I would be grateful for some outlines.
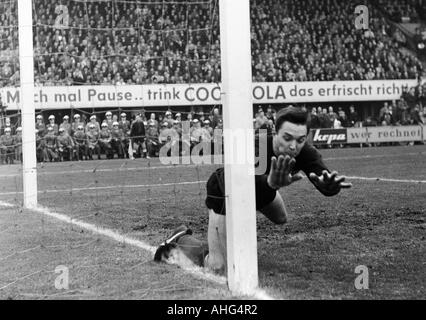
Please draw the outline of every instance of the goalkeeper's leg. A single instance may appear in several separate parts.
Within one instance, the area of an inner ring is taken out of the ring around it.
[[[172,256],[174,252],[182,253],[188,258],[195,264],[200,266],[204,266],[204,260],[208,252],[208,248],[206,243],[197,239],[192,235],[192,231],[185,226],[180,226],[160,245],[156,251],[154,256],[154,260],[159,262],[164,261],[168,259]]]
[[[259,211],[264,215],[271,221],[276,224],[285,224],[287,221],[287,212],[284,201],[283,200],[279,192],[277,192],[275,197],[273,201],[265,206],[261,209]]]
[[[222,214],[217,214],[214,210],[210,209],[209,212],[208,241],[209,252],[204,261],[204,266],[217,273],[222,274],[226,274],[227,270],[227,265],[226,216]],[[287,214],[283,200],[280,194],[277,192],[274,200],[258,211],[262,213],[275,224],[284,224],[286,221]]]
[[[155,254],[154,260],[159,261],[163,261],[173,256],[173,250],[176,250],[182,253],[194,263],[199,266],[204,266],[215,272],[222,274],[226,273],[226,227],[225,223],[226,217],[223,215],[216,214],[213,210],[209,210],[208,243],[199,240],[192,235],[192,231],[184,226],[178,227],[164,243],[160,245]]]
[[[227,264],[227,257],[226,234],[226,215],[220,215],[216,213],[210,209],[209,212],[208,240],[209,254],[205,257],[204,266],[215,272],[221,274],[226,274]]]
[[[167,257],[172,249],[178,249],[182,252],[197,265],[204,266],[218,273],[226,273],[227,262],[226,247],[226,211],[224,199],[224,172],[222,168],[212,174],[207,184],[207,195],[206,204],[209,209],[208,244],[202,242],[195,238],[190,234],[184,233],[180,236],[176,236],[177,232],[162,245],[157,251],[155,260],[159,261]],[[263,197],[262,193],[263,187],[262,180],[257,178],[256,185],[256,207],[270,220],[276,224],[284,224],[287,220],[287,212],[281,195],[277,192],[269,197]]]

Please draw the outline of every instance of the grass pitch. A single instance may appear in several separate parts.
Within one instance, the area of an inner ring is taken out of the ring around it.
[[[282,227],[274,225],[262,215],[258,215],[258,246],[260,284],[273,298],[281,299],[426,299],[426,146],[409,147],[394,147],[320,150],[329,168],[352,178],[353,188],[331,198],[324,197],[305,179],[281,191],[290,214],[288,223]],[[104,237],[40,214],[19,209],[22,201],[21,166],[0,166],[0,202],[17,205],[12,208],[0,204],[0,299],[232,299],[225,285],[192,275],[173,265],[152,263],[152,253]],[[205,207],[205,182],[217,166],[162,166],[158,159],[140,160],[133,161],[123,160],[59,163],[47,163],[38,167],[39,203],[50,210],[142,241],[154,247],[164,240],[164,236],[181,224],[187,224],[198,238],[206,239],[208,216]],[[70,284],[68,290],[57,290],[53,284],[58,276],[54,271],[60,264],[70,269]],[[356,278],[355,267],[365,265],[369,271],[369,290],[357,290],[353,284]]]

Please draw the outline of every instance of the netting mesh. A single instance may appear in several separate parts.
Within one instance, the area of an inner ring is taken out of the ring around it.
[[[192,83],[200,83],[201,76],[211,82],[218,82],[220,77],[217,72],[220,52],[219,47],[217,1],[112,1],[59,1],[54,5],[49,1],[36,0],[34,4],[36,65],[37,73],[37,84],[103,84]]]
[[[7,270],[0,279],[0,297],[63,297],[67,294],[90,296],[85,284],[87,279],[81,279],[68,291],[59,294],[53,283],[55,268],[61,264],[90,277],[101,284],[108,283],[108,275],[118,269],[133,275],[136,269],[141,270],[152,258],[149,253],[143,256],[132,254],[111,267],[110,254],[125,250],[125,240],[111,246],[100,236],[81,235],[85,229],[71,223],[78,221],[117,232],[122,236],[141,239],[154,246],[160,243],[169,232],[182,223],[194,228],[202,236],[206,232],[207,218],[205,211],[205,182],[215,166],[181,165],[163,165],[157,157],[159,152],[151,153],[151,159],[131,160],[132,156],[142,158],[150,148],[145,144],[131,144],[140,136],[129,137],[129,128],[139,112],[146,126],[151,117],[155,117],[157,134],[164,121],[172,122],[180,115],[180,120],[214,120],[212,111],[216,106],[201,108],[197,106],[177,107],[170,104],[159,108],[124,108],[119,106],[99,109],[71,107],[67,109],[40,108],[36,110],[36,135],[38,195],[39,204],[46,209],[44,214],[21,218],[15,214],[23,212],[22,145],[20,138],[21,110],[7,106],[3,95],[3,108],[0,117],[0,135],[5,137],[5,128],[11,128],[10,141],[1,159],[0,172],[0,208],[14,217],[1,225],[0,236],[13,232],[23,241],[1,246],[0,260],[8,261],[20,271]],[[119,1],[111,0],[89,1],[61,1],[34,0],[33,5],[35,87],[48,86],[108,85],[179,83],[220,82],[220,56],[218,30],[218,1]],[[0,2],[0,62],[2,87],[19,87],[19,70],[17,0]],[[101,144],[101,135],[80,149],[76,136],[81,125],[83,135],[89,133],[91,121],[100,133],[102,123],[107,123],[110,130],[114,121],[119,122],[120,140],[110,157],[113,142]],[[71,220],[58,226],[55,219],[46,218],[47,211],[64,215]],[[159,288],[151,287],[135,287],[135,292],[143,291],[144,297]],[[25,267],[25,261],[34,260],[36,265]],[[65,136],[74,138],[73,146]],[[168,110],[172,111],[171,117],[164,113]],[[90,148],[92,142],[100,148]],[[102,278],[91,274],[103,274]],[[99,249],[105,245],[106,251]]]
[[[17,9],[17,0],[7,0],[9,1],[2,0],[0,3],[0,82],[0,86],[3,87],[7,85],[17,85],[19,82],[19,66],[18,43],[18,32]]]
[[[33,5],[35,86],[64,86],[93,85],[122,85],[167,84],[220,83],[220,50],[217,0],[195,1],[119,1],[112,0],[92,1],[56,1],[34,0]],[[3,87],[19,87],[19,71],[17,5],[16,0],[0,1],[2,9],[0,51],[1,83]],[[156,120],[161,123],[165,118],[165,111],[169,110],[182,115],[181,120],[185,120],[189,113],[191,118],[208,117],[217,106],[204,106],[178,107],[166,101],[163,107],[150,108],[145,102],[141,108],[127,108],[120,105],[108,109],[119,119],[121,113],[126,112],[129,120],[137,112],[142,112],[142,118],[150,119],[151,113],[156,113]],[[56,124],[59,125],[64,115],[69,115],[71,123],[75,114],[81,115],[83,123],[89,122],[90,116],[95,115],[100,123],[105,119],[105,108],[98,109],[77,107],[71,101],[67,110],[56,110],[51,105],[45,107],[43,98],[39,97],[37,113],[43,116],[43,122],[48,123],[48,117],[52,114],[56,116]],[[15,104],[17,96],[7,95],[3,90],[3,102]]]
[[[22,141],[20,137],[21,115],[16,96],[5,98],[5,87],[19,88],[20,82],[17,9],[18,0],[0,0],[0,138],[0,299],[161,299],[165,300],[194,299],[230,299],[207,277],[199,279],[176,268],[153,263],[155,248],[181,223],[191,228],[199,239],[206,239],[208,216],[205,206],[206,181],[219,165],[163,164],[147,145],[130,143],[128,129],[137,113],[146,124],[154,120],[154,130],[164,122],[171,126],[175,120],[208,120],[221,126],[220,106],[175,106],[169,101],[158,108],[148,104],[132,108],[119,105],[101,107],[83,106],[61,109],[39,103],[36,112],[37,173],[39,209],[23,210]],[[425,192],[424,145],[407,147],[321,150],[325,162],[354,182],[354,192],[342,192],[336,197],[323,197],[307,179],[281,191],[290,218],[286,226],[272,224],[264,215],[257,215],[260,281],[283,298],[415,298],[424,293],[425,222],[424,199]],[[33,0],[34,50],[36,91],[46,87],[74,88],[84,84],[121,86],[172,83],[220,82],[218,0],[195,1]],[[81,124],[84,135],[92,122],[97,133],[104,120],[108,127],[117,120],[123,135],[112,157],[105,145],[88,153],[89,146],[99,144],[99,136],[67,153],[67,141],[60,129],[74,137]],[[372,290],[355,290],[353,285],[358,266],[371,267]],[[261,19],[278,21],[271,13],[274,7],[269,0]],[[328,11],[338,2],[328,1],[321,4]],[[146,149],[151,158],[143,158]]]

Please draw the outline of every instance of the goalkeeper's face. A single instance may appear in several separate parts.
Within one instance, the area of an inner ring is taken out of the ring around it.
[[[295,158],[300,153],[306,142],[308,130],[306,125],[295,124],[287,121],[282,124],[282,126],[274,137],[273,144],[274,152],[277,157],[281,155],[288,156]]]

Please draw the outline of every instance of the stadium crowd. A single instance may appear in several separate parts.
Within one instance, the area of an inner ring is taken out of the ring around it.
[[[379,7],[383,9],[391,19],[396,22],[416,22],[420,19],[425,19],[426,15],[426,1],[422,0],[400,0],[396,1],[382,0],[375,0],[375,4]]]
[[[207,114],[202,112],[175,113],[168,111],[163,114],[151,113],[148,119],[145,112],[137,113],[131,123],[128,119],[128,113],[119,113],[106,112],[103,119],[99,121],[99,114],[93,114],[88,118],[83,114],[74,114],[71,120],[69,115],[64,116],[61,123],[57,123],[55,115],[49,115],[46,124],[44,117],[39,113],[36,118],[36,139],[37,161],[42,162],[51,162],[73,160],[93,160],[96,156],[99,160],[104,154],[106,159],[121,158],[133,159],[137,157],[151,158],[160,156],[160,148],[165,146],[169,156],[175,146],[181,156],[187,155],[196,144],[203,143],[211,144],[211,150],[215,150],[214,145],[223,139],[221,130],[223,127],[222,118],[219,108],[214,108],[212,112]],[[333,106],[325,107],[301,107],[309,110],[311,118],[311,128],[331,128],[336,129],[354,127],[414,125],[426,124],[426,88],[420,85],[415,88],[405,89],[400,100],[384,103],[377,117],[368,117],[363,121],[352,104],[349,108],[349,113],[340,107],[335,111]],[[4,124],[0,126],[0,163],[4,164],[22,160],[22,130],[18,121],[14,124],[9,117],[4,117]],[[255,130],[264,129],[270,134],[275,133],[275,122],[277,110],[271,106],[259,106],[253,121]]]
[[[152,0],[140,2],[122,0],[118,1],[34,0],[34,27],[35,79],[37,86],[50,86],[96,84],[136,84],[221,82],[218,8],[218,0],[160,2]],[[424,0],[382,0],[370,7],[370,28],[366,31],[354,29],[354,7],[359,3],[349,0],[252,0],[251,11],[252,57],[253,82],[399,79],[419,79],[423,71],[422,63],[413,55],[404,50],[407,40],[400,30],[387,23],[385,16],[397,22],[407,17],[412,21],[423,19],[426,5]],[[214,141],[213,129],[221,126],[219,110],[211,114],[186,113],[184,122],[181,114],[152,115],[147,120],[143,112],[130,123],[126,113],[118,114],[107,113],[102,121],[94,114],[88,120],[82,115],[65,116],[59,124],[52,114],[47,120],[40,114],[37,120],[37,155],[39,161],[85,160],[104,154],[107,158],[120,157],[149,157],[158,155],[160,147],[169,144],[181,143],[182,129],[185,122],[190,126],[190,147],[201,140]],[[309,106],[313,128],[336,128],[362,126],[426,124],[426,86],[420,86],[405,90],[400,100],[385,102],[378,115],[364,119],[359,116],[354,105],[347,110],[340,107]],[[19,85],[17,0],[0,1],[0,87]],[[0,163],[22,161],[22,129],[3,115],[0,133]],[[271,106],[258,109],[254,121],[255,130],[263,128],[273,132],[276,111]]]
[[[358,30],[354,27],[355,16],[354,11],[356,3],[349,0],[338,1],[334,0],[319,1],[297,0],[278,1],[268,0],[259,2],[252,8],[253,34],[252,48],[253,52],[253,72],[254,80],[259,82],[292,81],[372,80],[377,79],[399,79],[418,78],[421,74],[423,64],[413,55],[404,55],[400,49],[404,43],[400,41],[401,35],[395,32],[380,13],[374,7],[370,7],[370,29],[366,31]]]
[[[189,2],[114,1],[34,0],[34,22],[35,68],[37,85],[125,84],[188,83],[220,82],[220,50],[217,0]],[[297,0],[252,0],[251,20],[252,24],[253,81],[311,81],[344,80],[399,79],[417,78],[421,75],[422,65],[416,57],[400,49],[405,45],[404,37],[398,30],[394,31],[380,12],[373,7],[370,8],[371,23],[369,31],[355,30],[354,25],[354,10],[356,3],[350,0],[327,0],[323,1]],[[17,85],[19,81],[17,50],[18,36],[16,13],[16,1],[1,2],[0,29],[0,42],[1,86]],[[396,0],[381,0],[391,8],[400,2]],[[413,1],[405,0],[405,7],[411,7]]]
[[[329,108],[315,107],[311,108],[311,126],[313,129],[318,128],[331,128],[336,129],[354,127],[385,126],[415,125],[426,124],[426,107],[420,110],[420,105],[418,104],[411,109],[402,98],[401,100],[389,102],[384,102],[383,106],[380,110],[380,114],[376,117],[369,116],[363,121],[356,111],[354,106],[350,106],[348,115],[340,106],[336,113],[331,105]]]
[[[88,120],[85,115],[75,114],[70,122],[70,116],[66,115],[62,118],[62,122],[58,124],[54,115],[49,116],[46,124],[43,117],[40,113],[36,118],[36,149],[38,162],[60,162],[64,161],[101,159],[104,154],[106,159],[121,158],[129,158],[133,160],[137,157],[149,158],[159,156],[161,148],[165,146],[168,151],[167,155],[171,155],[172,148],[179,147],[178,152],[183,156],[190,152],[194,146],[200,143],[208,143],[212,145],[222,139],[222,135],[214,135],[214,129],[222,129],[222,119],[218,108],[215,108],[211,114],[207,115],[201,112],[197,114],[188,113],[184,121],[180,112],[174,115],[170,110],[158,117],[154,112],[147,119],[144,112],[136,114],[132,123],[127,118],[127,113],[114,114],[110,111],[106,112],[103,121],[98,121],[99,117],[93,113]],[[0,133],[0,164],[12,164],[16,161],[22,161],[22,128],[12,124],[10,117],[5,117],[5,123]]]

